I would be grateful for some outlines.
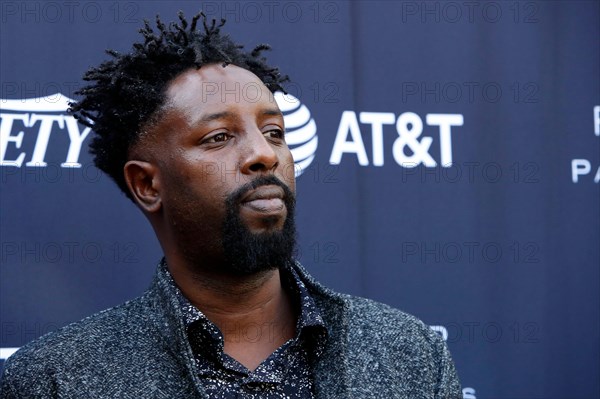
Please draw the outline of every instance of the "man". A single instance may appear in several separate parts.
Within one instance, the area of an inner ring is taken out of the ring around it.
[[[202,33],[196,30],[199,14],[189,24],[181,13],[179,23],[166,26],[157,18],[158,33],[146,22],[143,43],[134,44],[134,52],[122,55],[110,50],[113,59],[87,72],[85,79],[94,83],[79,92],[84,98],[70,110],[97,133],[91,145],[97,166],[111,176],[128,197],[136,203],[153,226],[165,255],[159,264],[153,284],[143,296],[75,323],[26,345],[7,361],[0,390],[2,398],[235,398],[462,398],[452,360],[442,340],[418,319],[381,304],[332,292],[318,284],[292,258],[295,234],[294,219],[295,188],[293,160],[285,142],[283,117],[272,95],[287,79],[260,56],[265,44],[247,53],[219,31],[223,24],[205,24]]]

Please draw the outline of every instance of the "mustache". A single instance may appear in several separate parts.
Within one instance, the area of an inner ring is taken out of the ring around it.
[[[289,206],[295,205],[295,196],[289,187],[274,175],[263,175],[265,176],[260,176],[253,180],[243,185],[237,189],[227,197],[226,202],[231,205],[239,204],[248,191],[253,190],[261,186],[270,185],[275,185],[280,187],[284,192],[284,203]]]

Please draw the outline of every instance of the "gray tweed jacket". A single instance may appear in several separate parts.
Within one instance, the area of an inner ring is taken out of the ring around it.
[[[159,268],[151,286],[143,296],[99,313],[44,336],[26,345],[7,360],[0,386],[0,398],[113,398],[124,399],[155,398],[204,398],[191,348],[187,339],[177,300],[170,292],[165,273]],[[316,397],[321,398],[400,398],[411,399],[442,398],[457,399],[462,397],[459,381],[449,353],[441,337],[416,318],[385,305],[369,300],[336,293],[315,282],[299,264],[297,270],[320,308],[329,332],[329,339],[324,354],[316,365],[315,375]]]

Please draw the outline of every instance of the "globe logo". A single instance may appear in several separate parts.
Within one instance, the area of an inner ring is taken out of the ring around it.
[[[315,122],[306,106],[300,103],[297,98],[289,94],[285,94],[281,92],[275,92],[274,97],[279,107],[283,114],[286,131],[285,138],[294,160],[296,177],[300,176],[313,161],[318,144],[317,128]]]

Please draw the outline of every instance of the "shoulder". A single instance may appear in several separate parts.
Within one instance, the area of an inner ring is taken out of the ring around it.
[[[426,324],[417,317],[385,304],[364,298],[346,295],[340,295],[348,305],[347,317],[349,337],[357,339],[376,339],[382,341],[387,345],[431,352],[434,355],[440,355],[443,350],[444,343],[440,335],[434,331]]]
[[[376,389],[380,397],[425,398],[462,398],[459,380],[450,354],[441,336],[416,317],[387,305],[368,299],[334,292],[314,280],[300,264],[296,262],[295,267],[318,305],[328,329],[328,342],[323,357],[322,375],[329,375],[343,365],[350,376],[352,397],[370,397]]]
[[[363,340],[371,343],[384,341],[388,345],[406,346],[436,352],[443,352],[445,345],[440,335],[435,332],[418,318],[388,305],[369,299],[336,292],[320,284],[297,262],[295,268],[316,300],[325,319],[329,321],[330,325],[335,328],[346,327],[348,339],[352,342],[354,340]]]
[[[56,330],[26,344],[10,358],[13,363],[25,357],[53,358],[60,355],[59,357],[85,355],[80,351],[87,346],[97,347],[99,343],[120,338],[135,332],[139,328],[146,328],[145,323],[139,323],[145,320],[145,308],[148,306],[145,295],[117,306],[104,310]],[[124,328],[134,325],[139,327],[133,330]],[[73,352],[76,348],[78,353]]]
[[[340,296],[346,304],[346,314],[347,360],[351,369],[362,370],[355,378],[362,379],[367,386],[373,377],[386,382],[384,386],[394,387],[395,392],[388,397],[429,397],[462,398],[459,380],[450,354],[441,336],[416,317],[387,305],[363,298],[345,295]]]
[[[370,299],[347,295],[342,295],[348,304],[348,314],[354,324],[383,334],[390,334],[413,335],[439,337],[433,330],[417,317],[396,308]]]
[[[147,331],[151,326],[147,319],[147,308],[150,304],[145,295],[120,305],[100,312],[56,330],[28,343],[6,360],[0,388],[2,394],[11,390],[22,392],[31,392],[32,396],[45,391],[49,393],[55,391],[57,382],[54,377],[59,375],[68,378],[76,373],[83,375],[90,370],[97,370],[100,374],[109,362],[105,361],[123,353],[123,348],[133,350],[135,345],[144,345],[143,340],[139,342],[139,337],[148,336]]]

